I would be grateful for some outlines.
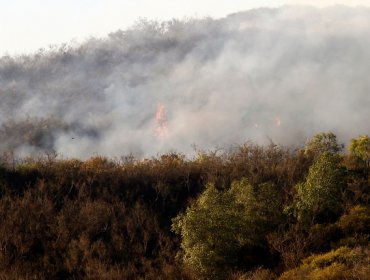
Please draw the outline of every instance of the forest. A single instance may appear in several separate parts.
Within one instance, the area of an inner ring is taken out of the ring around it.
[[[228,279],[232,280],[293,279],[368,279],[370,272],[369,236],[370,232],[369,180],[370,164],[370,138],[366,135],[355,137],[344,147],[332,132],[323,132],[313,136],[299,148],[293,149],[272,143],[262,146],[249,142],[227,149],[198,151],[192,159],[180,153],[171,152],[145,159],[138,159],[132,156],[117,158],[95,156],[85,160],[61,157],[55,153],[48,153],[42,156],[17,159],[10,153],[4,153],[1,158],[0,173],[0,279]]]

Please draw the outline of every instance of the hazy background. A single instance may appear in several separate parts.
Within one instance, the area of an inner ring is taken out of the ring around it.
[[[331,130],[344,142],[361,134],[370,134],[369,92],[370,48],[370,8],[337,6],[326,8],[288,6],[279,8],[264,8],[235,13],[223,18],[184,19],[159,22],[144,20],[104,37],[86,39],[81,43],[61,44],[25,55],[20,50],[0,57],[0,151],[13,150],[19,155],[33,154],[54,149],[63,155],[83,158],[98,154],[117,156],[132,153],[140,157],[153,155],[170,150],[191,153],[193,143],[202,148],[227,147],[249,140],[264,144],[270,141],[293,146],[300,144],[317,132]],[[157,137],[155,115],[159,104],[164,105],[167,117],[167,130],[163,137]],[[13,36],[19,35],[10,27]]]
[[[28,53],[36,51],[40,48],[46,48],[50,45],[59,44],[67,42],[71,44],[81,43],[92,36],[101,38],[105,38],[107,34],[116,30],[128,28],[140,18],[145,18],[159,20],[170,20],[174,18],[181,19],[189,17],[204,17],[209,16],[215,18],[225,17],[229,14],[250,9],[265,7],[279,7],[283,5],[312,5],[318,7],[337,5],[356,6],[360,5],[369,6],[370,0],[155,0],[62,0],[0,0],[0,56],[7,53],[12,54]]]

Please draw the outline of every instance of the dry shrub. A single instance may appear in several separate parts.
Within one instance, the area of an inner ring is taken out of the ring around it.
[[[270,270],[261,267],[247,273],[235,273],[231,276],[230,280],[272,280],[276,279],[276,275]]]
[[[273,144],[267,147],[261,147],[247,143],[228,151],[219,150],[199,153],[198,159],[190,160],[180,154],[172,153],[141,161],[129,157],[120,162],[98,156],[85,161],[73,159],[59,159],[52,153],[42,157],[17,161],[11,153],[0,158],[0,275],[0,279],[182,279],[197,279],[189,268],[185,268],[174,259],[179,249],[180,240],[170,231],[171,219],[186,209],[203,190],[206,183],[213,182],[218,189],[227,189],[232,181],[247,177],[254,186],[268,182],[276,185],[278,190],[276,197],[286,205],[291,204],[295,195],[294,186],[305,179],[312,160],[301,151],[293,151]],[[250,254],[257,266],[265,265],[277,271],[282,268],[292,268],[300,265],[300,260],[318,250],[329,250],[325,245],[336,241],[334,228],[339,227],[345,237],[340,244],[364,244],[368,237],[368,212],[353,207],[335,226],[320,225],[306,233],[287,218],[279,232],[269,237],[269,246],[263,247],[265,251],[279,252],[284,264],[279,268],[279,261],[271,258],[262,263],[255,255]],[[368,199],[368,181],[361,177],[355,167],[348,172],[348,191],[344,193],[345,209],[350,209],[353,205],[361,203],[365,206]],[[350,267],[352,273],[363,280],[370,270],[361,262]],[[269,271],[260,269],[248,274],[251,279],[265,279],[271,276]],[[246,263],[241,263],[237,269],[247,271]],[[332,267],[333,271],[339,271],[338,267]],[[236,274],[240,278],[245,274]]]
[[[370,262],[370,250],[363,248],[350,249],[346,247],[342,247],[338,249],[325,254],[311,256],[305,259],[300,267],[284,272],[279,279],[284,280],[306,279],[309,280],[341,280],[350,279],[367,280],[369,275],[364,273],[369,272]]]
[[[10,196],[4,197],[0,200],[0,218],[2,222],[0,229],[0,271],[16,270],[20,277],[32,276],[52,273],[57,268],[60,263],[57,257],[53,252],[52,247],[52,241],[55,237],[50,231],[50,227],[52,226],[54,213],[52,203],[47,197],[37,195],[31,191],[27,191],[24,196],[13,200]]]
[[[268,235],[268,241],[272,249],[273,249],[280,254],[282,270],[290,269],[295,267],[299,265],[301,260],[309,255],[310,245],[310,241],[307,236],[299,227],[300,226],[291,226],[288,230],[274,233]]]
[[[339,221],[337,223],[343,232],[347,235],[358,233],[370,234],[370,206],[356,205],[350,209],[348,214],[346,214],[340,217]]]

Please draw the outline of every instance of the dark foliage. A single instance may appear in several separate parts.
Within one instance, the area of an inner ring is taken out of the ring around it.
[[[218,190],[228,189],[233,181],[248,178],[251,185],[258,186],[264,183],[274,184],[278,188],[279,200],[287,207],[294,204],[295,185],[304,181],[314,160],[302,151],[293,151],[274,145],[263,147],[245,144],[230,152],[218,154],[214,152],[201,153],[191,161],[180,154],[166,154],[159,157],[140,161],[129,157],[114,161],[103,157],[94,157],[84,161],[72,159],[62,160],[50,155],[37,159],[25,159],[17,163],[8,156],[3,156],[0,171],[0,279],[11,279],[194,279],[194,274],[180,262],[176,255],[180,249],[180,240],[171,230],[171,220],[186,209],[204,189],[207,183],[213,183]],[[238,267],[235,275],[241,275],[249,270],[263,266],[278,274],[287,269],[299,265],[300,260],[314,253],[320,253],[344,244],[348,246],[363,246],[367,239],[369,231],[367,227],[368,181],[363,172],[356,172],[357,166],[346,156],[342,156],[342,166],[347,172],[347,187],[343,194],[344,214],[336,223],[301,228],[298,221],[287,212],[281,225],[266,237],[264,246],[241,251],[238,256]],[[262,269],[252,275],[274,275]],[[353,213],[361,213],[359,218]],[[256,258],[250,259],[254,253]]]

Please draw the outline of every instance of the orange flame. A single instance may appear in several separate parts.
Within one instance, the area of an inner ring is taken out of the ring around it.
[[[156,125],[155,130],[155,135],[157,138],[162,140],[167,136],[168,132],[168,124],[166,112],[164,105],[158,102],[157,109],[155,116]]]

